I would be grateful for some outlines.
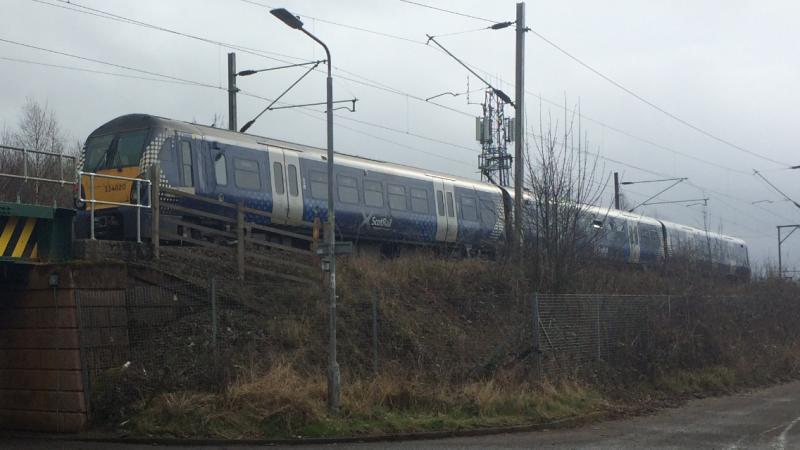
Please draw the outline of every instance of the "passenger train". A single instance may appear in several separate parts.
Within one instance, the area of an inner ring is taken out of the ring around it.
[[[143,114],[132,114],[116,118],[98,128],[87,139],[81,161],[83,172],[129,177],[143,176],[155,162],[159,162],[161,183],[182,191],[232,202],[243,202],[245,206],[271,213],[271,219],[259,216],[253,218],[310,234],[314,223],[326,221],[328,187],[326,151],[318,148]],[[408,166],[337,153],[334,170],[337,238],[388,248],[399,246],[446,246],[468,253],[491,251],[509,237],[514,193],[496,185]],[[748,278],[750,273],[747,246],[742,240],[636,214],[586,206],[584,223],[598,236],[594,252],[599,259],[643,266],[662,266],[680,254],[690,254],[726,276]],[[98,236],[131,239],[136,233],[136,214],[133,208],[96,204],[95,225]],[[136,195],[131,182],[95,177],[95,199],[125,204]],[[88,234],[89,213],[84,211],[79,215],[76,233]],[[81,180],[82,198],[90,191],[89,180],[85,175]]]

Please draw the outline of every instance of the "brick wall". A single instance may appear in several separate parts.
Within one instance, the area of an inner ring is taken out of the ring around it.
[[[76,432],[87,425],[87,404],[84,393],[78,324],[72,271],[64,266],[39,266],[30,270],[26,280],[9,282],[0,279],[0,428],[56,432]],[[54,273],[59,274],[58,287],[49,287],[49,276]]]

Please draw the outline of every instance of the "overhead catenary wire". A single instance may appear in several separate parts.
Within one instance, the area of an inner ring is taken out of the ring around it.
[[[156,78],[139,76],[127,74],[103,71],[86,68],[40,62],[24,59],[4,57],[0,57],[0,60],[41,66],[117,77],[156,82],[177,84],[218,89],[216,90],[226,91],[226,89],[221,87],[192,80],[184,79],[178,80],[177,77],[165,78]],[[349,121],[384,130],[451,147],[477,154],[479,150],[440,139],[376,123],[350,117],[344,115],[336,114],[337,119],[342,120]],[[243,91],[241,95],[262,100],[271,101],[271,99],[261,96],[256,95],[250,92]],[[157,74],[160,76],[166,76],[168,75]]]
[[[787,201],[793,203],[796,207],[800,208],[800,203],[794,200],[790,197],[783,191],[770,181],[762,174],[759,171],[755,170],[753,172],[756,176],[760,177],[763,181],[782,196]]]
[[[227,91],[227,89],[216,85],[146,70],[130,66],[122,65],[106,61],[45,48],[38,46],[0,38],[0,42],[8,43],[42,51],[109,66],[146,74],[158,77],[162,77],[162,79],[153,79],[147,81],[167,81],[178,82],[184,84],[218,90]],[[472,165],[464,161],[420,149],[404,144],[402,144],[342,125],[336,123],[336,126],[376,139],[396,145],[414,151],[449,161],[454,163],[472,167]],[[246,91],[240,91],[241,95],[271,102],[275,100]],[[309,111],[320,112],[311,108],[302,108]],[[113,75],[110,73],[103,73],[100,71],[92,71],[106,75]],[[314,116],[310,116],[322,120],[322,118]]]
[[[170,79],[147,77],[127,74],[103,71],[86,68],[47,63],[24,59],[0,56],[0,60],[6,61],[46,67],[56,68],[74,71],[112,76],[140,80],[187,85],[196,85],[196,82],[186,81],[181,81]]]
[[[279,53],[250,48],[231,43],[227,43],[185,33],[164,27],[151,24],[79,4],[73,1],[61,0],[56,0],[66,5],[55,4],[42,0],[31,0],[37,3],[92,15],[97,17],[114,20],[166,32],[212,44],[231,48],[279,62],[288,63],[287,61],[266,55],[271,54],[299,60],[305,59]],[[338,67],[334,65],[334,70],[348,74],[352,77],[339,74],[336,78],[356,83],[363,86],[412,99],[419,102],[424,101],[437,107],[468,117],[472,118],[473,114],[431,101],[365,77]],[[710,166],[741,174],[750,173],[699,158],[640,137],[581,113],[582,118],[627,137]],[[310,18],[334,25],[367,32],[371,31],[360,27],[356,27],[315,17],[305,16]],[[546,103],[562,108],[567,107],[526,90],[526,94],[531,95]],[[270,5],[248,0],[241,1],[266,8]],[[466,63],[473,68],[487,74],[488,72],[472,64]],[[404,38],[383,33],[378,33],[387,37]],[[487,19],[483,19],[487,22],[497,23]],[[79,10],[74,7],[82,8],[88,11]],[[356,80],[350,77],[362,78]],[[423,41],[417,41],[424,45]]]
[[[377,89],[381,89],[398,95],[406,95],[400,90],[389,87],[382,83],[376,82],[370,83],[366,83],[363,81],[345,77],[340,77],[369,87]],[[609,130],[620,132],[634,139],[644,140],[635,136],[628,134],[621,130],[612,128],[610,125],[601,123],[600,122],[601,126],[606,126]],[[435,105],[444,107],[447,109],[451,109],[460,114],[472,117],[472,114],[466,113],[459,110],[455,110],[451,108],[431,102],[428,102]],[[205,41],[210,41],[216,45],[222,45],[229,46],[232,48],[245,48],[241,47],[218,42],[211,40],[207,40]],[[270,57],[259,53],[253,53],[257,55],[279,61],[286,62],[279,59]],[[293,59],[298,60],[303,60],[303,58],[299,58],[288,55],[282,55],[282,56]],[[409,97],[419,101],[422,97],[411,96]],[[486,22],[494,23],[496,22],[485,18]],[[368,79],[356,74],[355,74],[353,75],[360,78]],[[591,121],[596,119],[586,117],[586,119]],[[651,145],[659,145],[651,142],[647,142]],[[172,32],[173,30],[166,29],[162,31],[168,31]],[[348,73],[340,68],[336,68],[339,70]],[[40,3],[49,4],[45,2],[37,1]],[[723,168],[726,170],[732,170],[729,168]],[[418,3],[416,2],[405,2],[408,3]],[[199,38],[201,41],[206,39]],[[277,54],[272,52],[268,52],[272,54]],[[180,33],[176,34],[184,35]],[[136,23],[134,22],[128,22],[131,23]],[[73,3],[69,3],[70,5]],[[192,37],[197,38],[199,37]]]
[[[288,58],[298,61],[310,61],[307,59],[243,46],[211,39],[152,24],[82,5],[73,1],[61,0],[53,0],[63,3],[63,5],[56,4],[43,0],[30,0],[36,3],[59,8],[75,12],[156,30],[218,46],[222,46],[253,55],[279,62],[289,65],[290,61],[280,58]],[[468,117],[473,117],[473,115],[461,110],[434,102],[426,102],[422,96],[414,95],[380,82],[376,81],[334,65],[334,71],[344,73],[350,76],[338,74],[334,80],[343,79],[367,87],[401,96],[406,96],[419,102],[424,103]],[[269,55],[277,55],[278,57]],[[318,68],[318,72],[322,73]]]
[[[701,186],[688,179],[685,183],[693,187],[702,193],[712,193],[718,197],[714,197],[719,201],[725,204],[732,210],[757,222],[768,225],[761,217],[757,217],[740,209],[720,197],[724,197],[743,204],[757,208],[767,213],[783,220],[791,220],[779,214],[756,205],[751,204],[747,201],[731,195]],[[573,150],[579,150],[594,157],[626,167],[651,175],[667,178],[673,177],[673,175],[648,169],[629,163],[625,162],[584,149],[578,149],[574,147],[569,147]],[[526,136],[538,139],[542,136],[526,132]],[[563,142],[556,141],[557,144],[563,144]]]
[[[736,150],[766,161],[783,166],[789,166],[790,164],[785,163],[743,147],[710,132],[668,111],[664,108],[647,99],[613,79],[566,50],[534,29],[530,27],[528,30],[535,36],[583,67],[616,87],[629,95],[666,116],[691,129]],[[443,12],[486,22],[498,22],[486,18],[462,13],[455,11],[437,7],[414,1],[408,0],[398,0],[402,2]]]
[[[673,149],[669,147],[638,136],[614,126],[581,113],[581,117],[600,126],[627,137],[671,153],[714,167],[724,170],[744,175],[749,175],[749,172],[733,168]],[[425,42],[407,39],[402,37],[385,33],[376,33],[371,30],[365,29],[306,15],[300,14],[303,17],[308,17],[329,24],[385,36],[398,39],[405,40],[418,44],[425,44]],[[534,97],[544,102],[563,109],[567,107],[534,93],[526,90],[526,94]],[[471,63],[464,62],[473,69],[489,76],[489,72]],[[241,0],[241,1],[267,8],[272,6],[250,0]],[[439,8],[432,8],[452,13],[452,11],[446,10]],[[489,19],[480,19],[487,22],[496,23]],[[492,26],[490,26],[471,31],[484,30]],[[400,91],[392,90],[399,95],[404,95]],[[420,6],[423,6],[417,2],[410,2],[410,3]],[[446,34],[433,37],[447,36]],[[467,17],[476,18],[471,16],[467,15]],[[567,112],[572,112],[568,108]]]

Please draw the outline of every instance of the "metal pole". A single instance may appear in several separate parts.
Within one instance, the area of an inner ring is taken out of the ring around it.
[[[597,343],[596,341],[597,360],[600,361],[601,359],[601,327],[600,314],[600,310],[602,299],[600,298],[596,298],[596,314],[595,323],[596,333]]]
[[[245,276],[245,219],[243,209],[243,202],[239,201],[236,208],[237,218],[237,247],[236,256],[239,279],[243,280]]]
[[[514,252],[521,258],[522,235],[523,187],[524,182],[523,167],[523,145],[525,124],[524,117],[524,72],[525,34],[526,30],[525,23],[525,2],[516,3],[516,44],[515,97],[516,118],[515,135],[515,189],[514,234],[513,238]]]
[[[229,112],[228,125],[228,129],[232,131],[238,131],[237,122],[237,106],[236,95],[238,91],[236,84],[236,54],[232,52],[228,54],[228,106]]]
[[[329,356],[328,379],[328,405],[330,412],[334,414],[338,413],[340,396],[340,372],[337,360],[336,313],[336,285],[335,220],[334,183],[333,105],[332,62],[330,52],[326,44],[300,26],[299,30],[321,45],[326,52],[327,68],[326,90],[327,94],[326,104],[327,108],[326,115],[327,121],[327,155],[328,189],[327,209],[328,229],[324,235],[327,242],[329,263],[329,284],[328,288],[329,300]]]
[[[151,241],[153,248],[153,258],[157,260],[160,258],[160,164],[157,162],[151,166],[150,185],[151,227]]]
[[[777,227],[778,237],[778,278],[782,280],[782,255],[781,248],[782,244],[781,235],[781,227],[779,226]]]
[[[91,197],[90,202],[90,239],[95,241],[95,205],[94,201],[95,197],[95,178],[94,173],[90,173],[90,193]]]
[[[216,286],[215,277],[211,276],[209,284],[211,306],[212,320],[212,339],[214,358],[216,363],[218,353],[217,342],[217,335],[218,321],[217,316],[216,293]]]
[[[535,292],[531,300],[532,318],[532,340],[534,356],[535,372],[538,380],[542,380],[541,352],[540,329],[539,295]]]
[[[329,363],[329,409],[335,413],[339,411],[340,389],[340,371],[337,359],[337,346],[336,323],[337,316],[336,279],[335,226],[334,179],[333,117],[332,86],[331,69],[332,65],[330,54],[328,54],[327,99],[327,141],[328,175],[328,216],[329,232],[325,235],[329,240],[329,250],[328,255],[330,259],[329,286],[329,318],[330,322]]]
[[[377,377],[379,370],[379,358],[378,325],[378,295],[377,291],[373,291],[372,302],[372,323],[373,351],[373,365],[374,373]]]
[[[615,209],[619,210],[620,208],[620,188],[619,181],[618,172],[614,172],[614,191]]]
[[[141,201],[140,197],[141,193],[140,183],[137,179],[134,183],[134,187],[136,190],[136,233],[137,243],[141,243]]]

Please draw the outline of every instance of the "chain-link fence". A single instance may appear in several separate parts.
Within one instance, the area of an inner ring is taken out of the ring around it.
[[[245,282],[223,278],[212,278],[204,285],[177,280],[161,280],[156,284],[140,283],[118,290],[80,290],[76,293],[81,337],[82,359],[91,406],[101,415],[109,414],[115,403],[146,397],[153,394],[186,390],[215,392],[223,390],[241,373],[269,366],[273,361],[290,355],[295,363],[312,370],[324,363],[326,332],[324,312],[316,302],[297,296],[285,286],[261,282]]]
[[[721,339],[700,338],[704,324],[702,315],[724,310],[737,327],[760,319],[753,299],[697,299],[660,295],[519,295],[491,292],[462,294],[424,289],[412,295],[390,290],[343,290],[337,309],[338,362],[341,368],[343,384],[387,374],[416,382],[466,383],[509,372],[533,380],[597,376],[603,369],[646,374],[657,362],[670,360],[684,366],[700,359],[711,365]],[[328,306],[323,291],[291,290],[284,285],[213,278],[204,283],[171,280],[143,281],[119,290],[79,290],[78,303],[83,361],[95,416],[108,413],[108,407],[162,393],[183,391],[220,392],[243,375],[287,362],[300,373],[319,382],[325,379],[329,337]]]
[[[397,292],[374,290],[341,301],[339,312],[348,325],[339,326],[342,366],[378,372],[382,366],[410,369],[418,373],[458,380],[479,378],[507,368],[525,368],[535,377],[555,378],[580,376],[602,366],[640,364],[655,343],[656,324],[663,326],[677,317],[670,318],[671,304],[687,300],[664,295],[640,296],[618,295],[548,295],[530,294],[522,296],[489,293],[462,297],[434,291],[411,298]]]

